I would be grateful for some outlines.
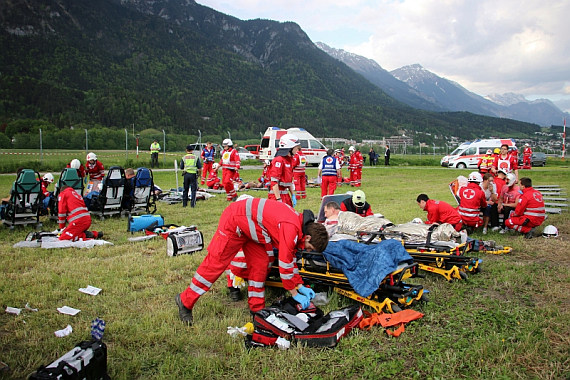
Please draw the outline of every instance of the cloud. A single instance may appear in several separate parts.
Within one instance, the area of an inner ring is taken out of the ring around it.
[[[342,49],[373,59],[388,71],[409,64],[418,63],[436,74],[458,82],[470,90],[482,94],[512,92],[528,95],[557,94],[570,97],[567,88],[570,77],[570,35],[566,30],[567,16],[570,12],[570,1],[546,2],[542,0],[375,0],[339,0],[334,2],[321,0],[275,0],[271,1],[251,0],[197,0],[203,4],[243,19],[264,18],[280,21],[293,21],[299,24],[313,41],[322,41],[333,47]]]

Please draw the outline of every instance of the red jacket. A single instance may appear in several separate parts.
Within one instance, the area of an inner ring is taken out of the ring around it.
[[[363,164],[363,157],[360,151],[355,151],[350,157],[348,169],[351,170],[362,168]]]
[[[238,170],[240,169],[240,158],[238,153],[236,149],[231,148],[229,149],[224,149],[222,152],[222,156],[220,161],[220,165],[221,165],[223,169]]]
[[[89,174],[90,180],[103,180],[105,174],[104,171],[104,167],[102,163],[98,160],[96,160],[95,164],[92,164],[88,161],[85,166],[86,168],[87,173]]]
[[[49,185],[49,183],[43,180],[40,181],[41,185],[41,190],[44,196],[45,197],[51,196],[50,195],[50,193],[48,189],[47,188]]]
[[[67,223],[71,223],[81,218],[87,218],[91,221],[90,213],[86,207],[83,198],[77,191],[70,187],[68,187],[59,193],[58,200],[58,220],[59,228],[63,229]]]
[[[278,183],[280,194],[289,194],[288,190],[293,183],[293,157],[289,156],[276,156],[273,160],[270,167],[269,171],[270,187],[270,193],[272,193],[274,185]],[[276,198],[278,196],[275,194]]]
[[[507,173],[511,172],[518,169],[518,161],[516,157],[512,155],[508,154],[506,157],[502,157],[502,155],[498,155],[495,159],[493,163],[493,168],[494,166],[495,170],[501,169],[505,169]]]
[[[529,158],[532,156],[532,149],[529,147],[525,147],[523,151],[523,156]]]
[[[293,158],[293,173],[299,175],[304,175],[306,170],[305,170],[307,162],[306,157],[303,153],[299,150],[295,155]]]
[[[448,223],[454,225],[461,222],[461,218],[457,210],[447,203],[443,201],[438,201],[430,199],[426,203],[425,210],[427,213],[427,224],[442,223]]]
[[[218,176],[218,172],[217,170],[211,169],[208,174],[208,178],[207,179],[206,184],[208,187],[212,187],[216,185],[215,184],[220,182],[220,180]]]
[[[534,225],[540,225],[545,219],[545,207],[543,198],[541,193],[533,188],[531,187],[522,189],[523,195],[519,198],[519,202],[514,212],[516,216],[524,216],[531,220]]]
[[[469,225],[475,224],[481,220],[479,214],[481,208],[487,207],[486,197],[484,192],[481,188],[480,185],[474,182],[470,182],[467,186],[463,187],[459,190],[460,199],[460,203],[457,209],[458,212],[461,217],[462,221]]]
[[[291,290],[303,282],[298,272],[295,253],[299,249],[304,249],[304,236],[302,232],[302,222],[303,216],[295,211],[292,207],[277,201],[268,199],[251,198],[246,200],[232,203],[227,209],[231,209],[233,220],[240,233],[244,234],[252,240],[262,244],[266,243],[271,244],[278,249],[279,271],[285,290]]]

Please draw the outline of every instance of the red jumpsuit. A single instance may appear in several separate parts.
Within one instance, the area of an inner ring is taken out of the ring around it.
[[[493,169],[494,167],[495,171],[499,169],[504,169],[507,174],[514,171],[518,169],[518,164],[517,159],[513,155],[507,154],[506,156],[498,155],[495,159],[493,165]]]
[[[454,226],[457,232],[462,228],[462,221],[460,216],[457,210],[447,203],[443,201],[438,201],[430,199],[426,203],[425,210],[427,213],[427,224],[442,223],[448,223]]]
[[[478,164],[479,171],[482,175],[483,174],[490,172],[495,158],[492,154],[486,154],[479,159]]]
[[[206,183],[207,187],[212,189],[216,189],[216,190],[220,188],[220,180],[218,177],[218,171],[213,169],[211,169],[208,173],[208,177]]]
[[[525,147],[523,151],[523,169],[531,169],[532,163],[531,165],[532,149],[529,147]]]
[[[540,192],[531,187],[522,189],[523,195],[519,198],[519,202],[510,218],[506,220],[505,225],[508,228],[513,229],[522,233],[527,233],[534,227],[540,226],[545,219],[545,207],[542,195]]]
[[[227,146],[227,149],[224,149],[220,163],[222,167],[222,185],[226,192],[227,200],[232,201],[237,198],[237,194],[234,185],[234,179],[239,178],[240,160],[237,150],[232,147]]]
[[[63,229],[59,237],[59,240],[70,240],[74,241],[86,238],[85,231],[87,231],[91,224],[91,219],[90,214],[81,195],[71,187],[68,187],[59,193],[58,200],[58,220],[59,228]],[[66,228],[66,222],[68,223]]]
[[[88,160],[85,165],[86,172],[89,176],[89,183],[87,192],[93,191],[97,191],[98,184],[103,180],[104,176],[104,166],[98,159],[93,165]]]
[[[287,290],[291,290],[303,283],[298,271],[295,254],[296,250],[304,248],[304,237],[302,231],[302,216],[289,206],[277,201],[267,199],[249,198],[229,205],[222,213],[217,230],[207,248],[208,254],[198,268],[189,286],[181,295],[181,300],[185,307],[192,309],[199,297],[211,288],[213,284],[226,269],[242,248],[248,270],[248,293],[250,310],[257,311],[264,307],[264,286],[269,266],[272,261],[267,252],[267,245],[270,244],[278,248],[279,262],[279,271],[283,286]]]
[[[363,157],[360,151],[355,151],[350,157],[348,168],[350,173],[349,177],[351,186],[360,187],[361,185],[362,170],[363,162]]]
[[[463,187],[459,190],[460,203],[457,209],[463,223],[468,226],[476,228],[483,225],[483,220],[480,216],[481,208],[487,208],[487,203],[485,193],[481,188],[480,185],[474,182],[470,182],[467,186]]]
[[[274,185],[278,183],[280,196],[283,203],[292,206],[292,201],[289,190],[293,183],[293,157],[288,155],[286,156],[276,156],[272,162],[269,170],[270,186],[268,195],[268,199],[276,200],[277,198],[273,190]]]
[[[209,150],[207,146],[202,149],[201,153],[202,163],[202,175],[201,182],[202,186],[206,181],[206,177],[209,173],[212,168],[214,161],[215,148],[212,146]]]
[[[306,170],[305,170],[307,162],[305,155],[299,150],[293,158],[293,175],[295,187],[296,195],[299,200],[299,198],[306,199]]]
[[[270,182],[269,177],[269,173],[270,165],[264,165],[263,171],[261,177],[258,178],[258,181],[263,184],[264,188],[265,187],[269,186]]]

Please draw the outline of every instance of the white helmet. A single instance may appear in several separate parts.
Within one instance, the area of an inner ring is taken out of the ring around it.
[[[212,166],[213,171],[214,170],[218,170],[219,166],[219,165],[218,163],[214,163]]]
[[[354,146],[350,146],[349,149],[349,151],[355,151],[355,147]]]
[[[97,160],[97,157],[95,153],[91,152],[87,155],[86,159],[87,161],[96,160]]]
[[[468,178],[468,182],[471,182],[482,183],[483,181],[481,174],[478,172],[473,172],[469,174]]]
[[[296,135],[288,133],[287,133],[280,138],[279,143],[279,148],[284,149],[291,149],[295,147],[300,145],[299,139]]]
[[[411,223],[418,224],[423,224],[423,220],[420,218],[416,218],[418,217],[414,218],[411,222]]]
[[[269,166],[271,163],[272,162],[268,159],[267,158],[264,162],[265,165]]]
[[[366,198],[365,194],[362,190],[358,190],[354,192],[352,196],[352,201],[354,205],[358,207],[362,207],[364,206],[366,202]]]
[[[506,183],[509,187],[514,185],[516,181],[516,175],[513,173],[508,173],[507,176],[507,183]]]
[[[224,139],[222,143],[223,146],[233,146],[233,143],[231,139],[227,138],[228,139]]]
[[[527,143],[525,143],[524,146],[527,147],[530,145]]]
[[[43,176],[42,180],[49,183],[53,183],[54,181],[54,177],[51,173],[47,173]]]
[[[487,156],[488,155],[492,154],[492,150],[490,149],[489,148],[486,152]]]
[[[549,225],[545,227],[543,231],[543,237],[549,238],[550,237],[558,237],[558,230],[555,226],[551,225]]]
[[[70,168],[77,169],[79,169],[81,165],[80,161],[77,159],[73,159],[70,163]]]

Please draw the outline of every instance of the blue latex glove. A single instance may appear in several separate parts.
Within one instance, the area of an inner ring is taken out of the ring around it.
[[[305,296],[310,300],[312,300],[315,296],[315,292],[310,288],[303,286],[301,286],[297,289],[298,293],[299,293]]]
[[[305,309],[309,307],[310,303],[310,302],[309,298],[304,295],[300,293],[297,293],[294,297],[293,295],[293,299],[301,305],[302,309]]]
[[[297,205],[297,200],[295,194],[293,194],[291,196],[293,208],[294,207]]]

